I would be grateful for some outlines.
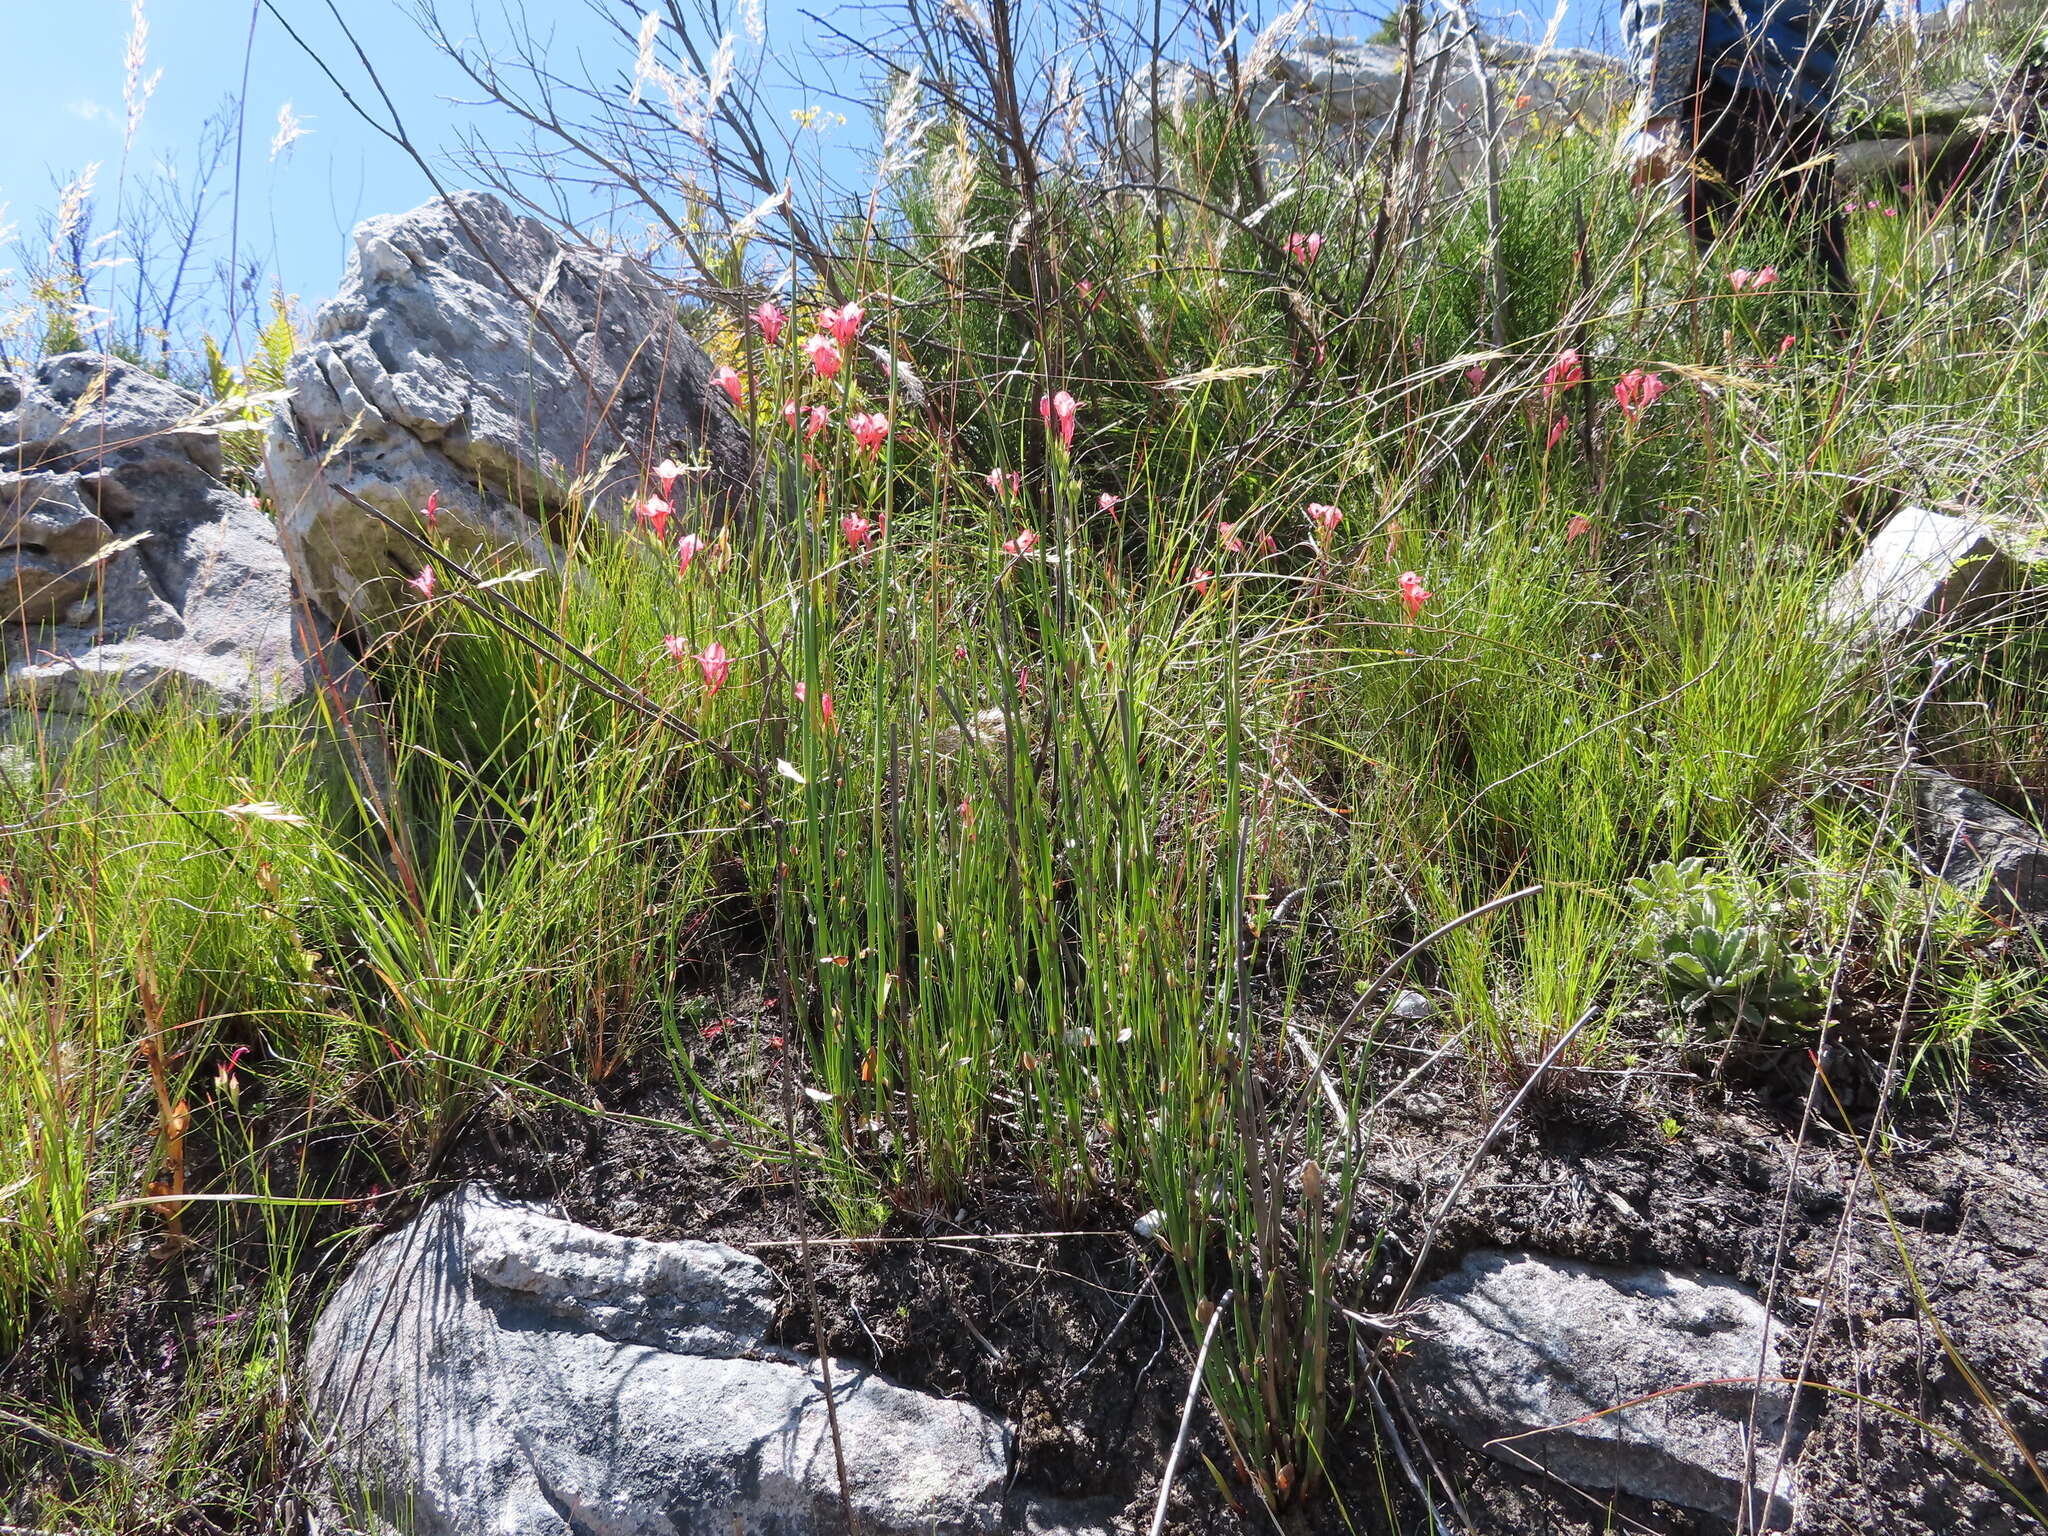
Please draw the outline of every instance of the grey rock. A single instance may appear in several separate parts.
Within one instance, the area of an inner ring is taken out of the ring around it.
[[[818,1364],[766,1340],[780,1286],[770,1269],[743,1252],[704,1242],[657,1243],[598,1232],[525,1205],[503,1202],[471,1186],[434,1204],[407,1227],[382,1239],[338,1286],[317,1321],[305,1362],[312,1416],[349,1508],[414,1536],[721,1536],[738,1529],[764,1536],[800,1536],[840,1528],[840,1487]],[[852,1362],[834,1360],[830,1374],[849,1484],[861,1529],[883,1536],[981,1531],[1002,1526],[1009,1437],[1004,1424],[972,1405],[913,1393]]]
[[[0,599],[4,599],[13,619],[35,622],[52,619],[92,593],[98,586],[100,550],[113,541],[112,531],[82,500],[75,475],[35,473],[0,475],[0,574]]]
[[[1269,162],[1284,166],[1312,151],[1355,162],[1390,132],[1399,102],[1406,59],[1401,48],[1327,36],[1309,36],[1247,62],[1251,111]],[[1503,145],[1519,139],[1533,122],[1572,117],[1602,126],[1630,90],[1626,62],[1588,50],[1539,50],[1528,45],[1482,36],[1481,49],[1498,103]],[[1483,161],[1484,90],[1463,43],[1435,33],[1425,35],[1419,52],[1425,61],[1447,48],[1442,94],[1436,109],[1437,161],[1450,188],[1471,184]],[[1215,76],[1189,64],[1166,62],[1130,80],[1119,107],[1119,129],[1128,163],[1148,172],[1155,155],[1154,107],[1176,126],[1194,103],[1215,99],[1221,87]],[[1419,85],[1410,110],[1422,111]]]
[[[1903,639],[1936,625],[1961,628],[1984,618],[2021,580],[2032,553],[2017,530],[1981,517],[1907,505],[1889,517],[1831,591],[1824,608],[1824,621],[1860,639],[1882,642]]]
[[[1838,145],[1835,154],[1836,170],[1840,179],[1850,185],[1899,183],[1925,174],[1927,169],[1941,154],[1949,142],[1947,135],[1925,134],[1855,140]]]
[[[1394,1018],[1410,1022],[1425,1020],[1433,1016],[1437,1010],[1435,1001],[1427,994],[1413,989],[1405,989],[1396,994],[1391,1005],[1390,1012]]]
[[[1747,1509],[1748,1529],[1786,1529],[1794,1511],[1788,1470],[1779,1468],[1779,1448],[1792,1420],[1793,1391],[1775,1381],[1787,1369],[1778,1343],[1786,1334],[1752,1290],[1730,1279],[1651,1268],[1607,1268],[1539,1255],[1479,1250],[1424,1293],[1427,1309],[1408,1374],[1421,1414],[1475,1448],[1522,1470],[1537,1468],[1590,1492],[1612,1488],[1736,1519]]]
[[[428,562],[422,551],[339,494],[347,489],[407,527],[425,532],[420,509],[437,493],[439,537],[459,556],[496,555],[545,566],[555,559],[553,536],[576,505],[613,524],[647,484],[647,466],[669,455],[696,468],[674,492],[680,522],[723,517],[745,492],[751,473],[751,445],[724,392],[710,384],[711,360],[680,330],[675,302],[642,266],[628,258],[569,246],[537,220],[516,216],[494,195],[461,191],[401,215],[375,217],[358,225],[341,288],[317,313],[308,340],[286,371],[292,396],[275,417],[265,446],[266,476],[292,567],[309,596],[334,620],[376,625],[412,597],[403,583]]]
[[[1918,768],[1912,774],[1915,808],[1915,840],[1921,857],[1935,873],[1956,886],[1977,893],[1982,906],[2007,920],[2048,914],[2048,839],[2034,826],[1995,801],[1937,769]]]
[[[200,397],[118,359],[80,352],[44,358],[24,373],[0,374],[0,615],[6,626],[6,706],[83,714],[109,703],[133,709],[179,694],[206,708],[238,713],[289,702],[305,694],[319,665],[330,665],[327,628],[297,602],[274,525],[255,503],[222,484],[219,433]]]

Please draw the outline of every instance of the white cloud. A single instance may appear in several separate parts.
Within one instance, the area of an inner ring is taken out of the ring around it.
[[[113,115],[104,105],[90,98],[78,98],[67,103],[65,110],[71,115],[85,122],[92,122],[111,119]]]

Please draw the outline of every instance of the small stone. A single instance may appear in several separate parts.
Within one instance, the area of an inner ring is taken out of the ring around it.
[[[1413,990],[1403,990],[1396,995],[1391,1007],[1392,1016],[1403,1021],[1420,1021],[1433,1016],[1436,1011],[1436,1003],[1427,994]]]
[[[1445,1105],[1440,1096],[1426,1093],[1410,1093],[1396,1101],[1396,1107],[1405,1117],[1419,1121],[1432,1122],[1441,1120],[1445,1113]]]
[[[1467,1444],[1523,1471],[1540,1471],[1590,1493],[1612,1488],[1746,1522],[1751,1530],[1788,1529],[1794,1510],[1789,1471],[1778,1464],[1794,1405],[1778,1343],[1787,1333],[1751,1289],[1729,1278],[1652,1268],[1612,1269],[1537,1254],[1479,1250],[1422,1294],[1427,1307],[1407,1373],[1420,1413]]]

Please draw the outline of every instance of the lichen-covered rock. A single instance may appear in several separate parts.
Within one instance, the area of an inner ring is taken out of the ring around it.
[[[1732,1279],[1651,1268],[1615,1269],[1535,1254],[1479,1250],[1424,1293],[1427,1309],[1407,1377],[1422,1417],[1511,1466],[1540,1470],[1591,1493],[1614,1488],[1739,1520],[1746,1530],[1786,1529],[1793,1513],[1789,1471],[1780,1467],[1781,1445],[1798,1446],[1791,1424],[1794,1391],[1784,1383],[1787,1332],[1752,1291]]]
[[[552,559],[553,537],[576,507],[615,521],[653,462],[669,455],[693,467],[675,493],[683,520],[721,517],[745,490],[751,471],[750,443],[725,394],[711,384],[711,360],[680,329],[673,299],[632,259],[569,246],[539,221],[515,215],[494,195],[461,191],[401,215],[371,218],[357,227],[342,286],[315,316],[309,339],[287,368],[292,397],[279,410],[266,443],[266,476],[292,566],[310,597],[335,619],[373,625],[399,607],[425,558],[419,549],[339,494],[344,488],[411,528],[425,532],[420,510],[437,494],[438,537],[460,555],[500,552],[543,565]]]
[[[84,714],[109,703],[135,708],[177,693],[204,707],[238,713],[289,702],[306,692],[326,629],[297,603],[274,525],[257,505],[222,483],[219,435],[199,397],[120,359],[80,353],[47,357],[23,373],[0,374],[0,616],[6,635],[6,706]]]
[[[317,1322],[305,1362],[313,1422],[349,1502],[409,1536],[803,1536],[842,1528],[841,1489],[818,1363],[767,1342],[780,1286],[771,1271],[748,1255],[713,1243],[657,1243],[599,1232],[466,1187],[377,1244],[336,1289]],[[831,1378],[849,1489],[860,1528],[877,1536],[946,1536],[1002,1526],[1009,1433],[976,1406],[910,1392],[851,1362],[833,1361]]]

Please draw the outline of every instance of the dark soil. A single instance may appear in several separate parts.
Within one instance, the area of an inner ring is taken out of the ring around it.
[[[2037,1528],[1952,1438],[2042,1500],[2015,1442],[2048,1454],[2048,1114],[2031,1067],[1982,1071],[1959,1104],[1928,1100],[1889,1117],[1870,1180],[1857,1156],[1869,1123],[1810,1112],[1795,1059],[1785,1072],[1736,1089],[1707,1083],[1675,1067],[1573,1075],[1531,1094],[1474,1169],[1419,1269],[1426,1282],[1476,1246],[1522,1248],[1580,1260],[1700,1269],[1746,1281],[1802,1332],[1787,1357],[1805,1357],[1811,1425],[1797,1466],[1801,1532],[1992,1536]],[[626,1065],[600,1090],[558,1082],[561,1100],[480,1106],[407,1194],[382,1200],[375,1224],[336,1217],[318,1265],[328,1275],[437,1187],[475,1177],[510,1195],[555,1201],[576,1221],[649,1238],[711,1237],[757,1252],[788,1282],[783,1337],[870,1364],[907,1385],[980,1403],[1016,1426],[1018,1484],[1120,1512],[1125,1530],[1145,1530],[1190,1375],[1189,1309],[1159,1251],[1130,1234],[1134,1208],[1058,1209],[1026,1182],[993,1176],[954,1211],[899,1212],[872,1240],[831,1239],[824,1213],[798,1205],[775,1165],[674,1127],[693,1118],[676,1084]],[[1386,1233],[1381,1262],[1346,1301],[1369,1310],[1386,1307],[1416,1265],[1416,1246],[1516,1083],[1481,1076],[1456,1056],[1402,1092],[1376,1128],[1356,1226]],[[62,1371],[70,1398],[112,1445],[176,1393],[196,1322],[160,1263],[137,1249],[89,1337],[40,1330],[34,1346],[0,1365],[0,1396],[40,1401]],[[1362,1402],[1337,1405],[1330,1498],[1274,1522],[1245,1489],[1213,1413],[1201,1408],[1169,1509],[1176,1536],[1248,1531],[1425,1531],[1427,1521]],[[1724,1532],[1708,1517],[1521,1474],[1433,1436],[1428,1448],[1482,1532]],[[314,1471],[268,1442],[234,1450],[264,1516],[167,1518],[166,1530],[307,1529],[291,1489]],[[699,1067],[713,1081],[773,1070],[763,1012],[706,1024]],[[59,1447],[0,1448],[0,1468],[48,1489],[91,1471]],[[1944,1336],[2007,1421],[2000,1426],[1945,1351]],[[1384,1057],[1388,1087],[1417,1058]],[[1902,1266],[1897,1241],[1910,1253],[1924,1304]],[[365,1185],[376,1171],[366,1162],[344,1176]],[[204,1294],[220,1275],[179,1282]]]

